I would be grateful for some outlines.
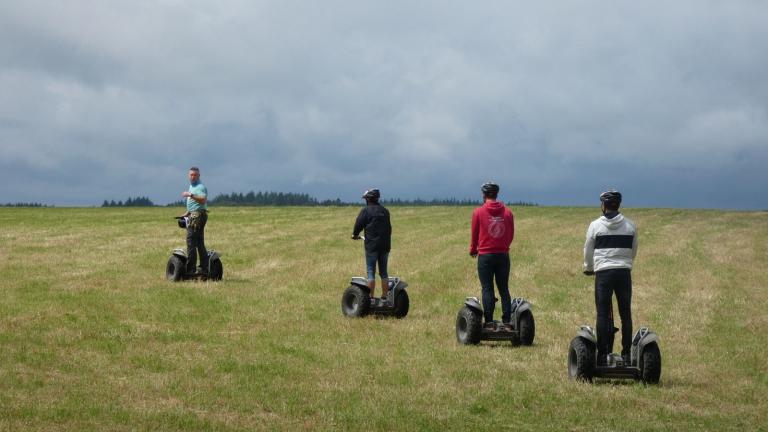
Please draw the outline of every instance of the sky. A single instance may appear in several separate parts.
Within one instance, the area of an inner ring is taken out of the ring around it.
[[[187,168],[198,165],[210,195],[254,190],[308,193],[318,198],[357,201],[364,189],[379,187],[384,198],[478,198],[483,181],[498,182],[505,201],[530,201],[545,205],[597,205],[600,191],[614,187],[624,194],[624,206],[750,209],[768,209],[768,1],[674,1],[415,1],[258,1],[0,1],[0,167],[4,192],[0,202],[38,202],[62,206],[99,206],[103,200],[145,196],[160,204],[176,201],[187,186]]]

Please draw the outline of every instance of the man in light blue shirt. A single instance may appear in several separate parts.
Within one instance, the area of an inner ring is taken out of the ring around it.
[[[208,273],[208,254],[204,244],[204,229],[207,222],[207,187],[200,182],[200,173],[198,167],[191,167],[188,174],[190,185],[187,191],[184,191],[181,196],[187,198],[187,213],[183,216],[188,216],[187,233],[186,239],[187,243],[187,273],[191,275],[196,273],[196,264],[198,252],[200,257],[201,272],[206,277]]]

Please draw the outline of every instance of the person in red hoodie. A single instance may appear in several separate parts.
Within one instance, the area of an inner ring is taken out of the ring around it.
[[[484,204],[473,211],[471,226],[471,242],[469,254],[473,258],[478,257],[478,274],[482,289],[482,297],[485,325],[492,326],[495,306],[494,285],[494,278],[501,298],[502,306],[502,323],[509,324],[511,317],[511,299],[508,287],[510,268],[509,248],[514,236],[514,219],[511,211],[505,207],[503,203],[497,200],[499,185],[487,181],[481,188],[484,200]]]

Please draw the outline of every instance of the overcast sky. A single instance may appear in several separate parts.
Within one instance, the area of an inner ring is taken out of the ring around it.
[[[157,203],[173,202],[186,187],[186,168],[197,164],[211,194],[265,190],[303,192],[322,198],[358,199],[363,190],[376,185],[386,197],[477,197],[483,180],[500,182],[502,198],[556,205],[595,205],[600,191],[611,186],[624,192],[626,206],[768,209],[768,1],[591,2],[587,1],[251,1],[0,1],[0,160],[4,192],[0,202],[34,201],[58,205],[99,205],[103,200],[147,196]]]

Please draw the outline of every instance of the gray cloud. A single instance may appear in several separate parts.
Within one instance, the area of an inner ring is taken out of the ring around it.
[[[501,1],[472,4],[464,2],[224,2],[40,2],[0,3],[0,150],[8,191],[1,201],[40,201],[62,205],[97,205],[102,199],[146,195],[161,203],[177,199],[189,165],[199,165],[211,191],[284,190],[307,192],[322,198],[356,199],[362,189],[375,184],[392,197],[476,197],[479,183],[488,178],[500,182],[508,200],[524,199],[549,204],[592,204],[599,190],[612,185],[625,190],[632,205],[767,208],[768,112],[767,56],[759,44],[768,34],[763,18],[768,10],[762,2],[568,2],[540,5]]]

